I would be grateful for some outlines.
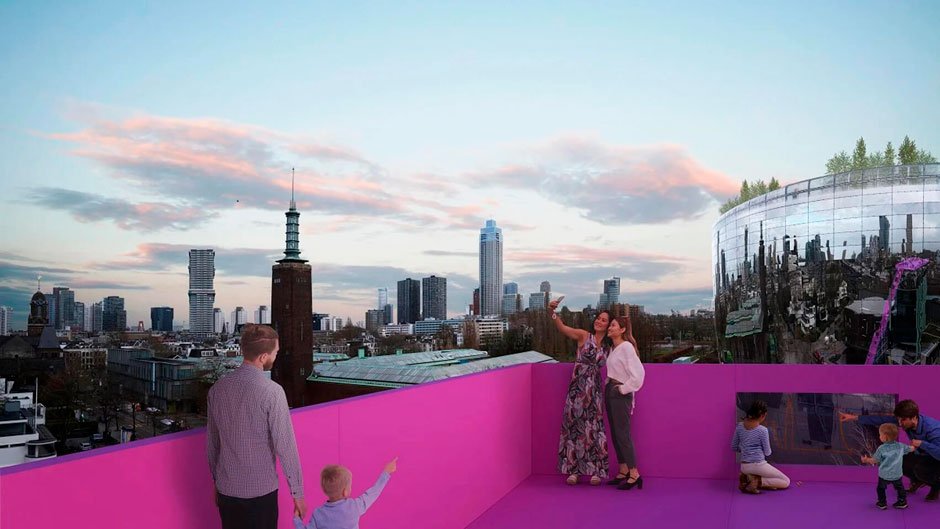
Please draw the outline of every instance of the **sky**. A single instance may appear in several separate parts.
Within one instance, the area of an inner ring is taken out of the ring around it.
[[[150,306],[172,306],[179,326],[188,323],[188,249],[216,250],[216,303],[224,312],[270,304],[270,267],[282,255],[292,167],[301,226],[301,250],[312,266],[314,311],[359,321],[377,302],[376,289],[386,286],[393,301],[397,280],[435,275],[448,278],[448,314],[464,314],[478,283],[478,238],[485,219],[495,219],[504,236],[504,282],[515,281],[525,296],[546,279],[571,308],[596,303],[604,278],[622,277],[621,299],[657,313],[711,306],[711,231],[721,203],[738,192],[741,181],[776,178],[786,184],[822,175],[827,158],[863,137],[873,149],[909,136],[936,155],[940,150],[940,35],[932,23],[940,18],[940,4],[933,2],[642,3],[474,2],[428,5],[418,2],[269,2],[241,6],[227,2],[0,2],[0,304],[13,308],[13,328],[23,328],[39,274],[44,292],[67,285],[88,305],[110,295],[125,296],[129,323],[148,322]]]

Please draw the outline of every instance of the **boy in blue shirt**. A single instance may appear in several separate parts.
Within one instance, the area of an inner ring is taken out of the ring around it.
[[[358,498],[350,498],[352,482],[352,475],[348,468],[340,465],[330,465],[324,468],[321,473],[321,486],[328,499],[327,503],[316,509],[311,517],[309,524],[305,525],[302,519],[295,516],[293,520],[295,529],[358,529],[360,518],[378,497],[387,483],[391,474],[397,470],[397,457],[385,466],[376,483]]]
[[[897,500],[892,506],[897,509],[906,509],[908,505],[906,499],[906,492],[901,478],[903,457],[914,450],[913,446],[902,444],[897,441],[899,431],[897,425],[886,423],[879,426],[879,436],[882,443],[877,449],[872,457],[862,456],[861,461],[866,464],[878,464],[878,480],[877,491],[878,499],[876,506],[883,510],[887,509],[886,489],[889,484],[893,486],[897,494]]]

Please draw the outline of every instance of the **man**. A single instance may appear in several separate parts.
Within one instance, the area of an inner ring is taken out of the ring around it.
[[[283,388],[264,374],[272,368],[279,348],[278,335],[270,326],[249,324],[244,327],[241,338],[242,366],[215,383],[208,395],[207,455],[216,490],[216,500],[224,529],[258,528],[275,529],[277,524],[277,497],[278,479],[275,458],[279,459],[294,500],[294,513],[304,519],[308,513],[303,494],[302,474],[286,397]]]
[[[893,417],[873,415],[860,416],[847,413],[840,413],[840,422],[857,420],[859,424],[875,426],[896,421],[907,434],[915,451],[903,457],[903,474],[908,477],[911,483],[909,492],[915,492],[926,484],[931,488],[925,499],[929,501],[936,501],[940,495],[940,421],[919,413],[919,406],[912,400],[903,400],[896,405]]]

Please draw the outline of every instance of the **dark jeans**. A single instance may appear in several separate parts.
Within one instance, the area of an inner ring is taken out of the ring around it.
[[[218,505],[223,529],[276,529],[278,516],[277,490],[266,495],[248,499],[239,498],[218,494]]]
[[[925,454],[911,453],[903,457],[903,474],[912,481],[924,483],[931,487],[932,489],[940,487],[940,462],[932,457]]]
[[[906,491],[904,487],[902,478],[893,481],[889,481],[881,478],[879,478],[877,488],[878,501],[882,503],[886,503],[886,490],[889,484],[893,486],[897,494],[897,501],[906,501]]]

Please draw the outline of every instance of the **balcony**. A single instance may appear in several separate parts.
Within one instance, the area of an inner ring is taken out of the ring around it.
[[[517,366],[295,410],[293,414],[309,504],[314,507],[325,500],[318,486],[321,467],[339,461],[354,471],[354,495],[372,483],[385,461],[399,455],[399,471],[362,521],[361,528],[487,529],[500,527],[575,528],[625,527],[766,528],[864,527],[917,528],[933,527],[940,516],[940,504],[923,502],[923,491],[911,499],[908,511],[875,512],[876,471],[872,468],[799,465],[780,465],[794,482],[789,490],[747,497],[736,490],[737,467],[728,445],[735,420],[734,401],[736,391],[897,393],[917,401],[927,415],[940,416],[939,368],[930,366],[744,365],[647,365],[647,384],[639,394],[633,429],[639,462],[646,480],[644,490],[616,491],[609,487],[567,486],[555,470],[561,411],[571,369],[570,363]],[[205,459],[204,430],[194,430],[0,470],[0,528],[218,528],[220,524],[212,500],[212,484]],[[280,501],[282,514],[279,527],[290,528],[291,502],[282,478]]]

